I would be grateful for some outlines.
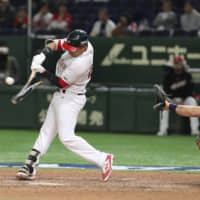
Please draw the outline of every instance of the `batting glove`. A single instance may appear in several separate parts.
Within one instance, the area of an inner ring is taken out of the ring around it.
[[[42,73],[43,73],[47,70],[41,65],[37,64],[33,62],[31,66],[31,70],[35,72]]]
[[[41,53],[34,56],[32,62],[33,63],[40,65],[45,61],[46,57],[44,53],[42,51]]]

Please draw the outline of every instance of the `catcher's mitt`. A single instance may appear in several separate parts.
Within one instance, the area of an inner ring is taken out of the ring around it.
[[[157,111],[161,111],[163,110],[165,106],[165,102],[166,100],[170,101],[170,99],[169,99],[167,94],[166,94],[162,88],[162,87],[157,84],[155,84],[154,87],[156,91],[157,101],[157,102],[153,107],[153,109]]]

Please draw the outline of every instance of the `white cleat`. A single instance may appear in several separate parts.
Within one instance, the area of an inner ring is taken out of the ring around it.
[[[114,155],[110,154],[108,155],[107,155],[104,165],[102,168],[102,173],[103,181],[108,181],[109,178],[112,172],[112,166],[114,159]]]
[[[16,177],[18,180],[35,180],[36,174],[36,169],[33,169],[33,171],[31,174],[29,168],[25,165],[21,168],[19,168],[21,169],[17,172]]]

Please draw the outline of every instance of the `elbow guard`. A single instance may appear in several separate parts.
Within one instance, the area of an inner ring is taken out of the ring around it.
[[[46,56],[47,56],[53,52],[51,48],[50,47],[47,47],[43,48],[41,52]]]

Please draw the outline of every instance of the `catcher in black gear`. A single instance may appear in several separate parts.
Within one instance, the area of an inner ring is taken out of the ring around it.
[[[154,85],[154,86],[156,93],[157,99],[157,103],[153,106],[154,110],[158,111],[169,110],[176,112],[179,115],[187,117],[200,117],[200,106],[195,106],[179,105],[171,103],[170,104],[170,100],[167,94],[163,91],[162,87],[157,84]],[[200,151],[200,135],[198,135],[196,139],[196,143]]]

